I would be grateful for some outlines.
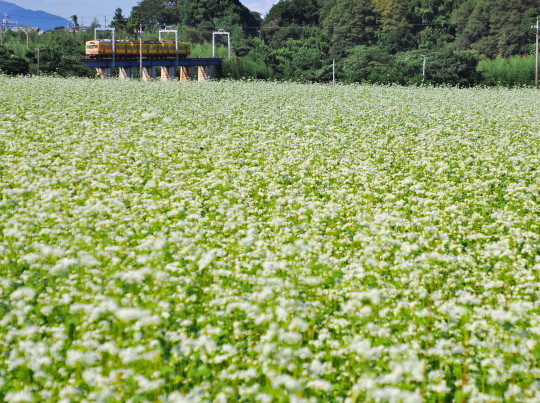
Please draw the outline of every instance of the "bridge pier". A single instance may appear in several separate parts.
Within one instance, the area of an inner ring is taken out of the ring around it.
[[[149,81],[155,78],[156,76],[156,68],[152,66],[153,67],[143,67],[142,70],[141,74],[142,80],[147,81]]]
[[[114,70],[115,73],[118,68],[118,75],[120,80],[131,79],[137,77],[145,81],[149,81],[156,78],[156,67],[160,67],[160,78],[164,81],[171,81],[178,77],[177,67],[179,67],[179,75],[180,81],[189,81],[193,80],[204,81],[211,79],[212,75],[212,66],[218,66],[222,64],[222,59],[213,57],[211,58],[168,58],[144,59],[142,67],[140,65],[140,59],[128,59],[124,58],[116,59],[89,59],[83,60],[88,67],[94,68],[98,76],[102,78],[111,78]],[[140,73],[136,72],[140,69]]]
[[[209,80],[211,75],[211,71],[209,66],[198,66],[198,80],[199,82]]]
[[[112,68],[106,67],[96,67],[96,70],[99,77],[103,79],[104,78],[111,78],[112,76]]]
[[[181,66],[180,71],[180,80],[183,81],[190,81],[191,79],[190,68],[186,66]]]
[[[161,80],[164,81],[170,81],[175,77],[176,71],[176,67],[172,66],[162,66],[160,67],[161,71]]]
[[[133,67],[120,67],[119,70],[119,78],[122,79],[133,79],[135,76],[135,68]]]

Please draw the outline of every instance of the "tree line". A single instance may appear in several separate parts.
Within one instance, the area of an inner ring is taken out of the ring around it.
[[[316,82],[328,82],[332,77],[332,65],[335,60],[337,79],[344,82],[415,84],[425,83],[467,86],[478,85],[531,85],[534,79],[534,48],[535,32],[531,28],[540,12],[540,2],[536,0],[378,0],[280,0],[265,17],[250,11],[238,0],[142,0],[126,15],[118,8],[111,24],[117,29],[117,36],[125,39],[136,38],[141,26],[147,38],[155,38],[160,27],[174,27],[179,30],[181,40],[190,42],[197,56],[209,56],[212,31],[222,29],[231,33],[233,57],[224,63],[221,75],[230,78],[251,78]],[[61,74],[90,75],[94,73],[76,65],[76,57],[84,53],[84,41],[93,36],[93,30],[70,32],[59,30],[48,33],[32,42],[32,50],[19,45],[22,33],[6,33],[5,47],[0,50],[0,70],[7,72],[32,73],[36,70],[34,49],[39,45],[45,49],[44,57],[56,57],[69,62],[70,69]],[[24,59],[28,64],[28,71],[23,71]],[[45,73],[47,63],[40,67]],[[11,62],[12,69],[5,68]]]

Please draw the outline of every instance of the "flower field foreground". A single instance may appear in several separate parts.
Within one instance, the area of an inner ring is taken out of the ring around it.
[[[540,401],[540,114],[537,92],[530,90],[377,87],[225,82],[193,83],[153,83],[42,78],[0,78],[0,400],[15,401],[342,401],[351,402],[374,401]]]

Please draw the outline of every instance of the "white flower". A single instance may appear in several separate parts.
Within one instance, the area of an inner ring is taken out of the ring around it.
[[[308,381],[306,385],[308,388],[328,392],[332,389],[332,384],[329,382],[321,379],[317,379],[317,380]]]
[[[23,261],[30,264],[33,264],[42,259],[42,256],[40,254],[36,253],[29,253],[22,256],[21,259]]]
[[[436,393],[443,394],[447,394],[451,389],[449,388],[444,380],[442,380],[438,383],[433,385],[434,384],[430,384],[428,389]]]
[[[135,320],[148,318],[150,315],[150,311],[138,308],[118,308],[114,313],[115,315],[120,321],[127,322]]]
[[[305,331],[309,329],[309,324],[303,320],[299,318],[295,317],[291,321],[288,327],[290,331],[297,331],[301,332]]]
[[[137,382],[139,387],[138,392],[138,393],[142,393],[156,390],[162,387],[164,383],[164,380],[160,379],[154,380],[152,381],[141,375],[135,375],[134,378]]]
[[[167,403],[191,403],[192,400],[187,397],[183,395],[180,392],[176,391],[167,396],[167,400],[166,398]]]
[[[10,295],[10,299],[14,301],[19,300],[29,301],[33,299],[36,295],[36,291],[32,288],[28,287],[23,287],[19,288]]]
[[[74,266],[78,263],[77,259],[65,257],[60,259],[56,262],[56,264],[50,269],[51,273],[56,274],[67,273],[69,269],[70,268]]]
[[[28,388],[21,391],[12,392],[12,391],[8,392],[5,397],[7,403],[13,403],[34,402],[34,398],[30,390]]]
[[[272,382],[273,386],[277,388],[282,387],[292,391],[297,390],[300,388],[300,383],[294,378],[293,377],[286,374],[282,374],[272,378]]]
[[[214,250],[210,250],[203,255],[199,261],[198,264],[199,269],[202,270],[208,266],[214,259],[216,254]]]

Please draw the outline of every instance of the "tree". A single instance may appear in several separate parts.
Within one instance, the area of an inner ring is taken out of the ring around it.
[[[207,26],[211,24],[216,28],[231,30],[233,26],[240,26],[245,36],[256,36],[261,23],[260,18],[255,15],[238,0],[223,0],[219,1],[213,0],[190,0],[190,1],[181,1],[178,7],[180,24],[188,27]]]
[[[323,21],[327,18],[330,13],[332,9],[339,1],[340,0],[319,0],[320,9],[319,12],[319,25],[322,25]]]
[[[428,82],[435,84],[445,84],[459,86],[471,86],[477,83],[478,79],[477,66],[478,62],[478,58],[475,52],[455,50],[452,45],[447,45],[430,54],[428,61],[428,70],[426,75]]]
[[[76,15],[72,15],[71,18],[72,24],[73,22],[74,28],[75,30],[79,30],[80,27],[78,21],[78,16]]]
[[[344,60],[345,72],[345,77],[348,82],[376,82],[381,83],[396,82],[395,77],[390,76],[389,71],[393,64],[393,58],[389,53],[374,46],[359,45],[351,49],[348,57]]]
[[[111,26],[119,30],[124,31],[126,30],[128,22],[128,20],[124,17],[123,12],[121,8],[117,8],[113,17],[111,24]]]
[[[464,50],[471,49],[486,57],[493,58],[498,55],[507,56],[522,54],[528,51],[528,46],[533,40],[533,33],[530,27],[535,22],[536,16],[540,14],[540,5],[538,0],[515,0],[511,1],[503,0],[465,0],[459,8],[453,13],[453,21],[457,28],[456,47]]]
[[[412,26],[407,19],[407,11],[403,0],[371,0],[374,8],[378,15],[377,21],[381,28],[376,33],[378,47],[385,50],[390,53],[394,54],[398,52],[412,49],[416,47],[416,39],[412,32]]]
[[[406,25],[396,25],[394,26],[387,26],[382,28],[376,33],[377,39],[377,44],[378,48],[382,49],[391,54],[414,49],[417,47],[417,38],[411,33],[410,26]]]
[[[342,0],[333,7],[323,23],[329,35],[333,54],[338,57],[346,56],[353,47],[360,45],[369,46],[374,45],[377,41],[377,32],[380,27],[378,20],[378,14],[370,0]]]
[[[137,7],[143,26],[147,28],[157,26],[161,26],[177,24],[179,20],[179,13],[178,9],[179,5],[179,1],[159,0],[141,0]]]
[[[208,33],[217,28],[232,30],[234,26],[241,27],[242,35],[253,36],[257,35],[261,22],[260,15],[251,12],[237,0],[141,0],[137,6],[133,7],[128,23],[129,29],[133,31],[135,22],[140,23],[147,29],[156,26],[179,25],[183,26],[186,35],[190,38],[208,38]]]
[[[289,80],[314,82],[319,81],[325,81],[330,79],[330,71],[331,61],[328,54],[329,48],[329,44],[325,33],[319,28],[310,28],[305,30],[306,36],[301,39],[287,39],[280,48],[273,51],[269,58],[275,73],[276,78]]]
[[[0,46],[0,73],[4,74],[13,75],[24,75],[29,74],[29,64],[24,58],[15,56],[12,52],[9,52],[4,46]]]
[[[58,48],[45,47],[40,49],[40,72],[43,74],[56,75],[64,77],[76,76],[79,77],[95,77],[95,72],[83,63],[67,54],[64,53]],[[37,63],[37,55],[32,51],[27,54],[28,57],[32,59],[34,64]]]
[[[142,24],[139,8],[140,7],[137,6],[133,7],[127,22],[126,27],[127,30],[129,34],[133,35],[139,31],[140,27]]]
[[[452,23],[452,14],[461,4],[464,0],[404,0],[408,23],[411,24],[412,34],[414,35],[419,48],[426,50],[432,49],[443,46],[455,40],[455,27]]]
[[[316,0],[284,0],[279,2],[271,9],[266,17],[262,26],[262,38],[273,47],[277,49],[283,43],[289,39],[299,40],[304,36],[304,27],[319,26],[320,8]]]
[[[266,22],[277,21],[282,25],[287,25],[294,24],[302,26],[313,25],[317,25],[319,22],[319,15],[320,7],[316,0],[282,0],[275,5],[269,12],[265,20]]]

